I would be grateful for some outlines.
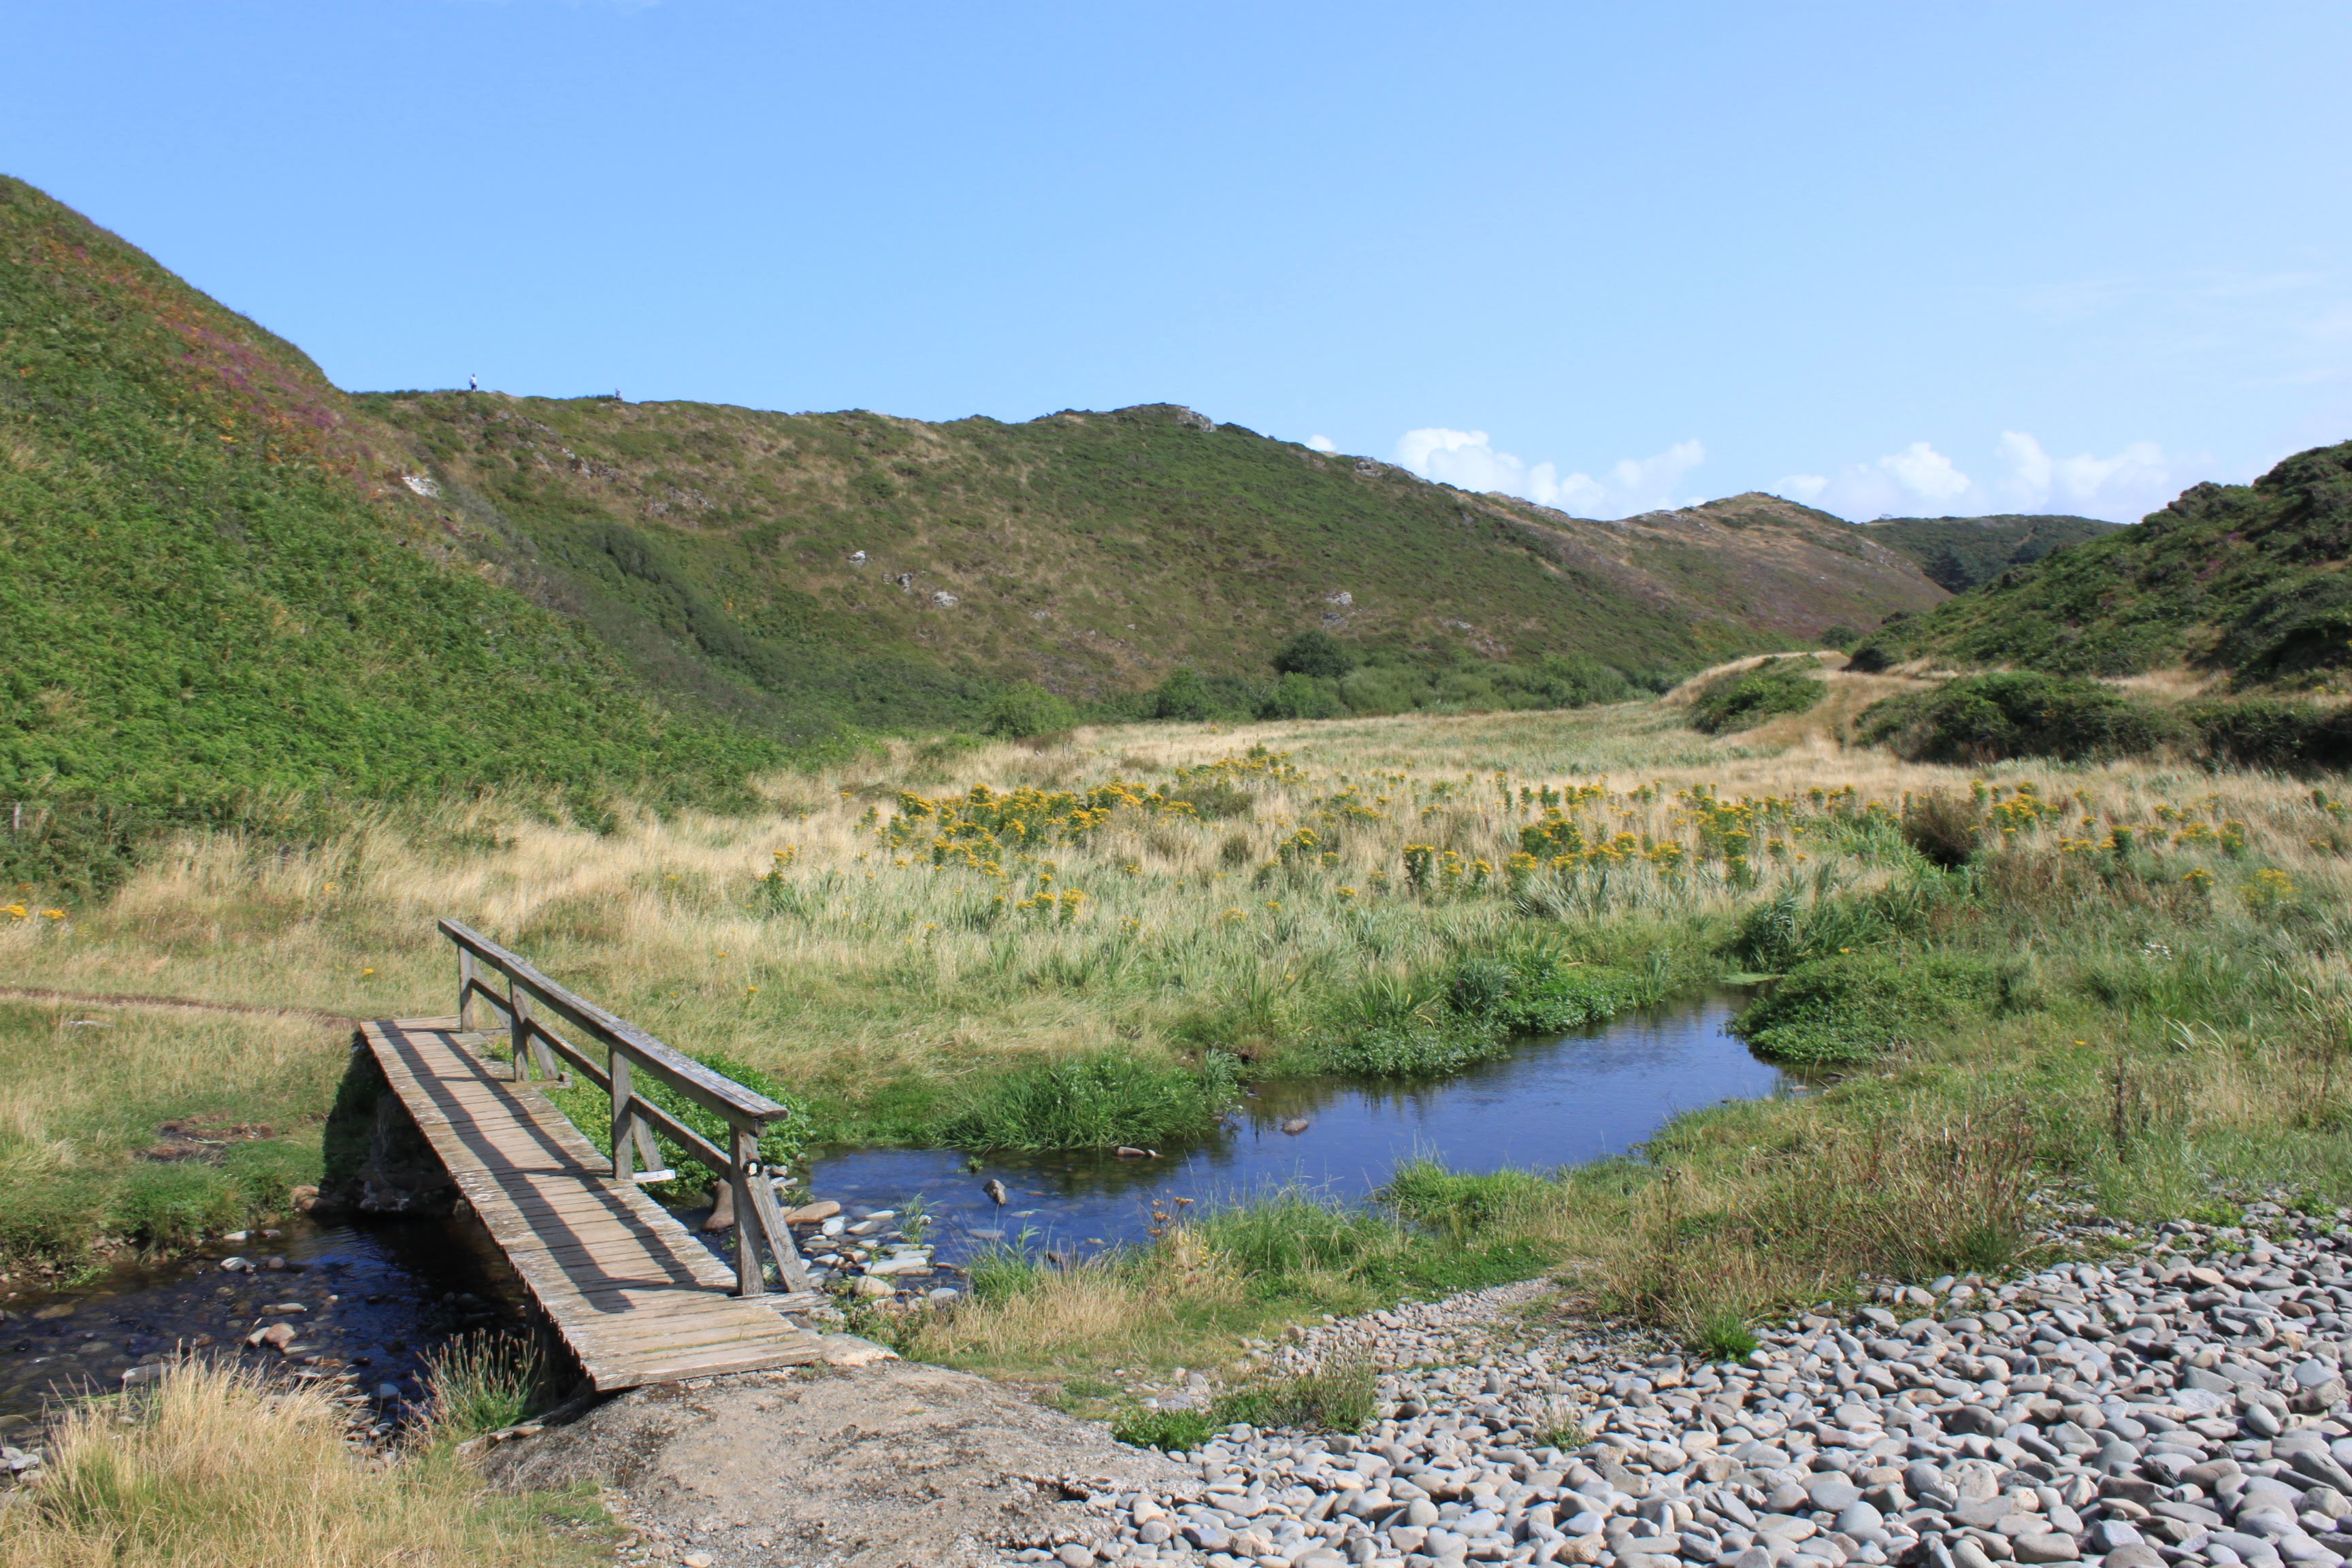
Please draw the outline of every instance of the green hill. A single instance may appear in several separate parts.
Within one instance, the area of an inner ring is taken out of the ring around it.
[[[2067,675],[2114,676],[2174,667],[2231,673],[2241,685],[2332,686],[2352,662],[2352,587],[2343,570],[2352,549],[2352,444],[2309,450],[2285,460],[2250,486],[2199,484],[2139,524],[2086,539],[2041,561],[2016,567],[1928,614],[1887,626],[1855,651],[1855,667],[1870,670],[1919,658],[1963,668],[2015,667]]]
[[[878,728],[966,723],[1005,682],[1030,681],[1114,712],[1183,665],[1228,685],[1267,679],[1274,652],[1306,628],[1328,630],[1370,668],[1342,686],[1350,706],[1390,709],[1436,700],[1492,707],[1541,700],[1547,662],[1599,660],[1636,678],[1673,675],[1737,653],[1803,642],[1836,621],[1872,626],[1893,609],[1924,609],[1943,596],[1909,562],[1874,546],[1847,523],[1771,500],[1738,527],[1704,510],[1607,523],[1573,519],[1506,496],[1465,494],[1370,459],[1328,456],[1169,405],[1059,414],[1017,425],[977,417],[937,425],[862,412],[787,415],[708,405],[410,393],[360,397],[360,409],[414,437],[442,489],[448,523],[535,596],[591,624],[650,680],[782,722],[817,714]]]
[[[401,482],[404,464],[299,352],[188,288],[146,257],[23,183],[0,178],[0,615],[10,646],[0,684],[0,805],[29,805],[34,829],[5,837],[12,881],[90,868],[135,835],[171,822],[246,820],[298,795],[391,797],[516,780],[709,789],[778,754],[760,737],[665,712],[584,629],[485,579],[449,547],[430,507]]]
[[[1337,709],[1540,707],[1674,676],[1736,654],[1810,643],[1830,624],[1867,625],[1943,596],[1911,561],[1832,518],[1765,496],[1605,523],[1426,482],[1388,464],[1316,452],[1169,405],[930,424],[860,412],[789,416],[714,405],[435,393],[345,395],[300,353],[26,184],[0,180],[0,598],[13,647],[0,687],[0,806],[28,805],[36,830],[8,836],[4,871],[22,880],[103,866],[158,825],[225,821],[297,825],[325,802],[395,799],[509,784],[706,795],[802,746],[852,731],[971,726],[1025,682],[1107,717],[1150,712],[1153,688],[1189,667],[1184,691],[1228,710],[1273,699]],[[1274,655],[1308,630],[1326,634],[1314,670],[1269,691]]]
[[[1996,514],[1979,517],[1887,518],[1864,525],[1877,541],[1918,563],[1926,576],[1951,594],[1959,594],[1990,581],[2011,567],[2037,561],[2063,547],[2112,531],[2121,525],[2074,515]]]

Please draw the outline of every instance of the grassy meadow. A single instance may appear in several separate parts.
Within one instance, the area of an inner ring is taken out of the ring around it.
[[[1177,1226],[1156,1247],[1064,1271],[997,1259],[968,1305],[887,1329],[911,1351],[994,1371],[1085,1378],[1110,1366],[1213,1363],[1286,1321],[1417,1292],[1560,1268],[1602,1298],[1699,1342],[1871,1273],[1912,1277],[2012,1262],[2051,1193],[2152,1218],[2211,1204],[2217,1184],[2347,1194],[2344,808],[2307,781],[2158,760],[1951,767],[1845,745],[1862,710],[1905,682],[1829,671],[1821,701],[1716,737],[1692,726],[1704,680],[1663,700],[1563,712],[1095,730],[1047,743],[898,742],[824,773],[769,780],[759,812],[572,817],[520,796],[424,816],[383,815],[310,849],[194,835],[155,854],[106,902],[0,926],[0,984],[197,997],[365,1015],[446,1012],[455,968],[431,919],[456,913],[678,1046],[757,1068],[800,1104],[805,1136],[1018,1149],[1173,1140],[1213,1123],[1241,1080],[1300,1072],[1428,1076],[1552,1030],[1749,973],[1786,977],[1748,1019],[1759,1048],[1835,1080],[1820,1095],[1725,1107],[1677,1121],[1642,1161],[1493,1179],[1412,1172],[1381,1211],[1341,1213],[1304,1194]],[[4,1015],[0,1199],[82,1181],[83,1232],[64,1218],[11,1246],[53,1265],[100,1234],[166,1243],[145,1184],[218,1182],[222,1215],[303,1176],[344,1050],[333,1030],[285,1021],[23,1005]],[[177,1165],[124,1159],[166,1119],[199,1113],[274,1132]]]

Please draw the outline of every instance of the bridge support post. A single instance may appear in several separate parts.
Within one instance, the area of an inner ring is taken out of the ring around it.
[[[475,988],[478,982],[477,962],[473,953],[461,947],[458,952],[458,963],[460,992],[457,1013],[460,1031],[470,1031],[473,1027]]]

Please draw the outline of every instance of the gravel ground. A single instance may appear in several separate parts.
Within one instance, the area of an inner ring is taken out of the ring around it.
[[[1095,1526],[1015,1553],[1011,1561],[1420,1568],[1454,1563],[1559,1563],[1627,1567],[1838,1568],[1848,1563],[1986,1568],[1995,1563],[2331,1568],[2352,1552],[2352,1424],[2345,1420],[2344,1313],[2352,1310],[2352,1210],[2318,1221],[2258,1204],[2239,1227],[2169,1224],[2112,1257],[1996,1285],[1969,1279],[1895,1290],[1847,1321],[1812,1315],[1772,1329],[1744,1363],[1704,1365],[1604,1325],[1545,1316],[1537,1286],[1510,1287],[1323,1326],[1264,1358],[1274,1373],[1361,1355],[1381,1368],[1381,1418],[1360,1438],[1228,1429],[1186,1460],[1183,1483],[1090,1499]]]

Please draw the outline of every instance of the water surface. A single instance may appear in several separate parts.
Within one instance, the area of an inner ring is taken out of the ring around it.
[[[1427,1156],[1462,1172],[1555,1168],[1630,1152],[1677,1114],[1729,1100],[1773,1095],[1784,1087],[1781,1072],[1759,1059],[1725,1027],[1747,998],[1727,994],[1630,1015],[1580,1035],[1534,1044],[1444,1079],[1398,1086],[1351,1080],[1295,1080],[1259,1089],[1221,1138],[1150,1160],[1121,1160],[1104,1154],[992,1155],[977,1162],[956,1151],[852,1150],[821,1153],[811,1163],[809,1191],[854,1209],[898,1208],[917,1193],[939,1224],[935,1235],[944,1262],[1029,1230],[1033,1243],[1072,1253],[1145,1237],[1155,1202],[1167,1210],[1177,1197],[1213,1203],[1296,1182],[1349,1202],[1369,1197],[1402,1162]],[[993,1177],[1010,1188],[1012,1200],[1000,1210],[982,1189]]]

